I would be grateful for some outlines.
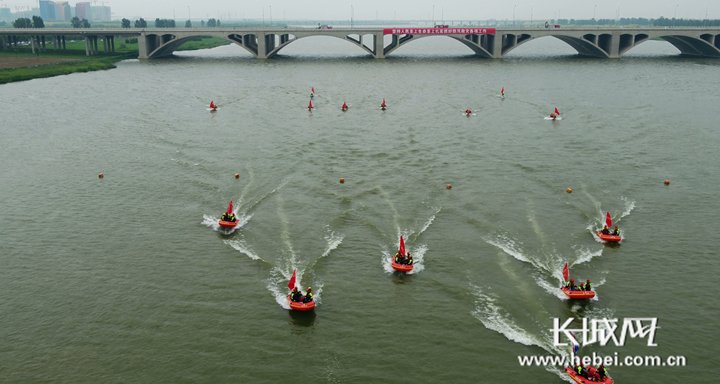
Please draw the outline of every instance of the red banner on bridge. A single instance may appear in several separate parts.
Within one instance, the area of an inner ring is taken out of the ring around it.
[[[464,35],[471,34],[495,34],[496,30],[495,28],[387,28],[383,30],[383,34],[400,35],[439,35],[460,34]]]

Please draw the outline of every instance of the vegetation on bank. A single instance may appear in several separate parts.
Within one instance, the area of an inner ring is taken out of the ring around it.
[[[69,74],[79,72],[86,72],[116,68],[115,63],[122,60],[137,58],[138,54],[137,38],[125,38],[115,37],[115,52],[103,52],[101,43],[98,44],[100,50],[95,56],[86,56],[84,40],[72,40],[67,35],[66,40],[66,50],[53,49],[52,43],[46,45],[46,51],[33,53],[30,46],[13,47],[0,50],[0,62],[5,58],[58,58],[73,59],[72,61],[12,68],[0,69],[0,84]],[[204,49],[230,44],[228,40],[212,37],[208,37],[185,43],[177,50],[182,51]]]

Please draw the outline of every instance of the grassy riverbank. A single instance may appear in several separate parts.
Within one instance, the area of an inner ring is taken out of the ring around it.
[[[15,48],[0,50],[0,74],[0,84],[69,74],[73,73],[112,69],[116,62],[127,59],[138,58],[138,43],[130,43],[120,38],[116,38],[115,44],[116,52],[106,53],[102,51],[102,43],[98,44],[100,51],[96,56],[86,56],[84,41],[67,41],[66,50],[53,50],[52,44],[46,45],[47,51],[32,53],[31,48],[26,46]],[[227,40],[216,38],[204,38],[200,40],[187,42],[179,48],[179,51],[205,49],[230,44]]]

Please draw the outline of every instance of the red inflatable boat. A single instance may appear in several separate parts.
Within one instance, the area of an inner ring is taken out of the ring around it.
[[[393,257],[392,260],[392,268],[397,271],[405,272],[409,272],[413,270],[414,265],[409,265],[396,263],[395,261],[395,257]]]
[[[597,234],[600,239],[607,242],[619,242],[622,240],[621,236],[617,235],[606,235],[601,232],[603,231],[598,231]]]
[[[580,375],[575,371],[568,367],[566,367],[565,370],[576,383],[585,384],[591,383],[595,383],[614,384],[614,381],[608,376],[606,376],[604,381],[592,381]],[[586,367],[590,373],[594,375],[596,369],[591,366]]]
[[[287,300],[291,308],[291,309],[301,311],[309,311],[314,309],[315,307],[315,303],[314,299],[311,301],[307,303],[299,302],[295,302],[290,299],[290,295],[287,295]]]
[[[237,226],[237,221],[234,222],[228,221],[219,220],[218,224],[223,227],[229,228],[233,228]]]
[[[572,291],[569,289],[565,287],[561,288],[561,289],[569,298],[576,299],[589,299],[595,297],[595,292],[593,291]]]

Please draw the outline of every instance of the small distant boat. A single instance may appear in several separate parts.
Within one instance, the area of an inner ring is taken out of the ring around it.
[[[308,110],[312,111],[311,110],[315,107],[313,107],[312,101],[311,99],[309,103]]]
[[[414,264],[409,264],[411,265],[396,263],[394,255],[391,260],[391,265],[394,270],[402,272],[409,272],[413,270],[414,266]],[[405,256],[406,252],[405,251],[405,246],[403,237],[401,236],[400,240],[400,244],[399,253],[404,256]]]
[[[619,242],[623,239],[622,238],[618,233],[618,235],[610,234],[603,234],[601,229],[601,231],[597,231],[597,234],[600,239],[607,242]],[[607,211],[606,218],[606,225],[607,229],[612,228],[612,220],[611,215]]]
[[[288,303],[292,310],[303,311],[307,311],[311,310],[315,308],[315,303],[314,296],[311,301],[307,302],[296,302],[291,300],[292,292],[287,296]],[[291,278],[287,287],[291,290],[296,287],[296,270],[294,270]]]
[[[314,98],[315,94],[314,87],[312,87],[310,97],[311,99]]]
[[[500,97],[503,99],[505,99],[504,86],[501,91],[501,93]]]
[[[570,298],[575,299],[589,299],[595,297],[595,292],[591,290],[589,291],[578,291],[580,290],[573,291],[566,287],[561,287],[560,290]],[[562,274],[565,281],[568,282],[569,278],[569,266],[567,262],[563,269]]]
[[[238,223],[236,219],[236,221],[229,221],[220,219],[218,222],[218,225],[228,228],[232,228],[236,227]],[[233,208],[232,199],[226,212],[226,216],[227,214],[228,216],[233,214],[232,211]]]
[[[613,379],[608,376],[606,376],[604,381],[592,381],[580,375],[575,371],[569,367],[566,367],[565,370],[576,383],[583,384],[595,383],[610,384],[614,384]],[[594,375],[596,370],[593,366],[587,366],[586,368]]]
[[[387,108],[386,103],[384,98],[383,101],[380,107],[381,107],[382,110],[386,110]]]
[[[347,106],[346,102],[344,102],[342,107],[342,111],[346,111],[348,110],[348,106]]]

